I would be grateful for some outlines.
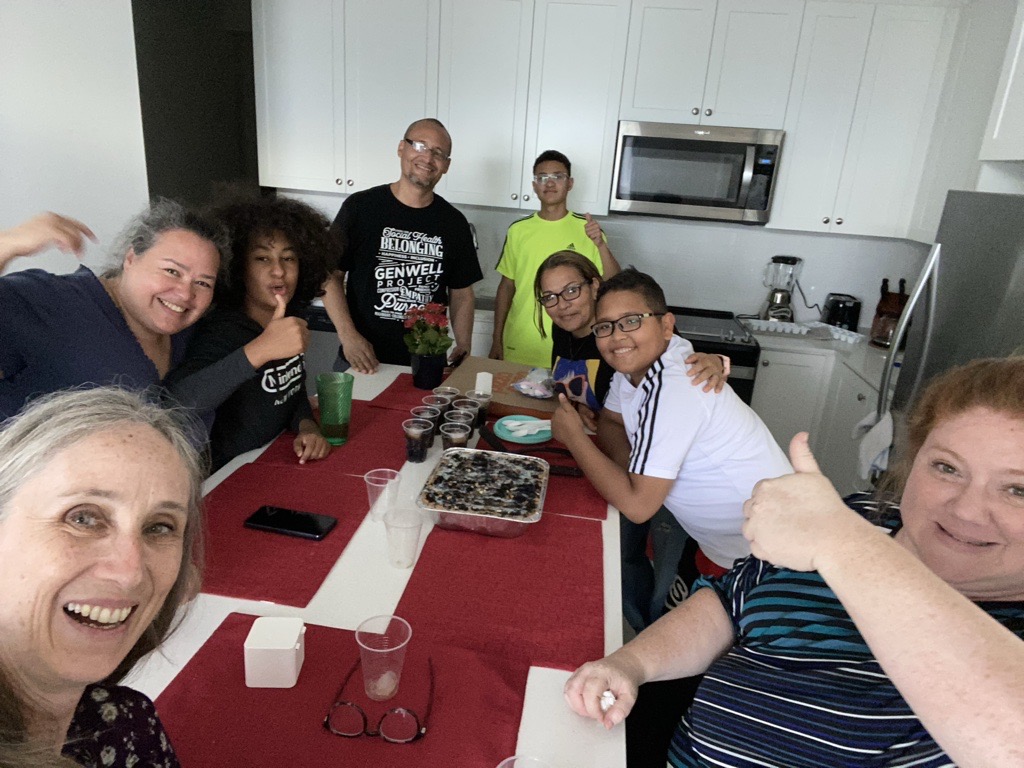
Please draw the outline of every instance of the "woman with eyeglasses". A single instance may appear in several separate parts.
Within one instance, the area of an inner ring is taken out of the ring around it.
[[[563,250],[550,255],[539,267],[535,277],[534,292],[538,302],[536,319],[541,335],[545,335],[542,312],[546,311],[552,322],[552,376],[558,392],[563,393],[575,404],[586,426],[592,431],[596,431],[596,414],[601,409],[614,370],[602,359],[590,329],[595,320],[596,292],[602,280],[595,265],[588,259],[573,251]],[[696,352],[687,359],[694,385],[704,385],[704,391],[721,391],[727,379],[723,357]]]

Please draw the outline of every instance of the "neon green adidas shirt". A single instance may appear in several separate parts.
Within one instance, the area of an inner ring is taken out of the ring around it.
[[[538,304],[534,294],[534,282],[537,270],[547,257],[560,250],[573,250],[593,262],[602,275],[603,269],[598,248],[585,232],[586,219],[583,215],[571,212],[557,221],[543,220],[537,213],[510,224],[497,269],[499,273],[515,282],[515,292],[503,331],[504,356],[506,360],[536,367],[550,368],[551,362],[551,322],[545,311],[541,310],[546,338],[542,338],[537,323]]]

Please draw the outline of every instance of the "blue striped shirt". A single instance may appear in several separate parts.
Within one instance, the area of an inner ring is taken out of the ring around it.
[[[777,568],[750,556],[720,580],[701,580],[694,586],[714,589],[734,622],[738,644],[708,669],[691,709],[675,733],[669,750],[669,765],[675,768],[702,766],[821,768],[825,766],[873,766],[931,768],[953,764],[924,728],[875,659],[856,626],[830,588],[816,572],[804,573]],[[1024,640],[1024,602],[983,602],[977,605]],[[884,525],[893,530],[898,529],[898,518],[892,517]]]

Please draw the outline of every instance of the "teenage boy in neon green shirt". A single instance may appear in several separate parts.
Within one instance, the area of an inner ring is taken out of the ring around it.
[[[538,156],[533,167],[533,188],[541,206],[540,211],[510,225],[497,269],[502,276],[497,292],[491,357],[546,368],[551,366],[551,321],[545,312],[538,313],[544,325],[543,337],[537,324],[538,314],[533,288],[537,268],[551,254],[561,250],[574,250],[592,261],[605,279],[621,270],[609,248],[599,225],[589,214],[581,215],[568,210],[566,200],[573,185],[570,160],[560,152],[548,150]]]

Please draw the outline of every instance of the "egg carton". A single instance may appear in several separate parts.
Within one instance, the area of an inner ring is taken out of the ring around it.
[[[772,321],[756,319],[744,319],[743,321],[754,333],[769,333],[799,335],[808,335],[810,330],[806,324],[780,321]]]
[[[864,335],[819,322],[798,323],[755,319],[744,319],[743,321],[754,333],[767,333],[795,335],[816,339],[830,339],[847,343],[856,343],[862,341],[866,338]]]

